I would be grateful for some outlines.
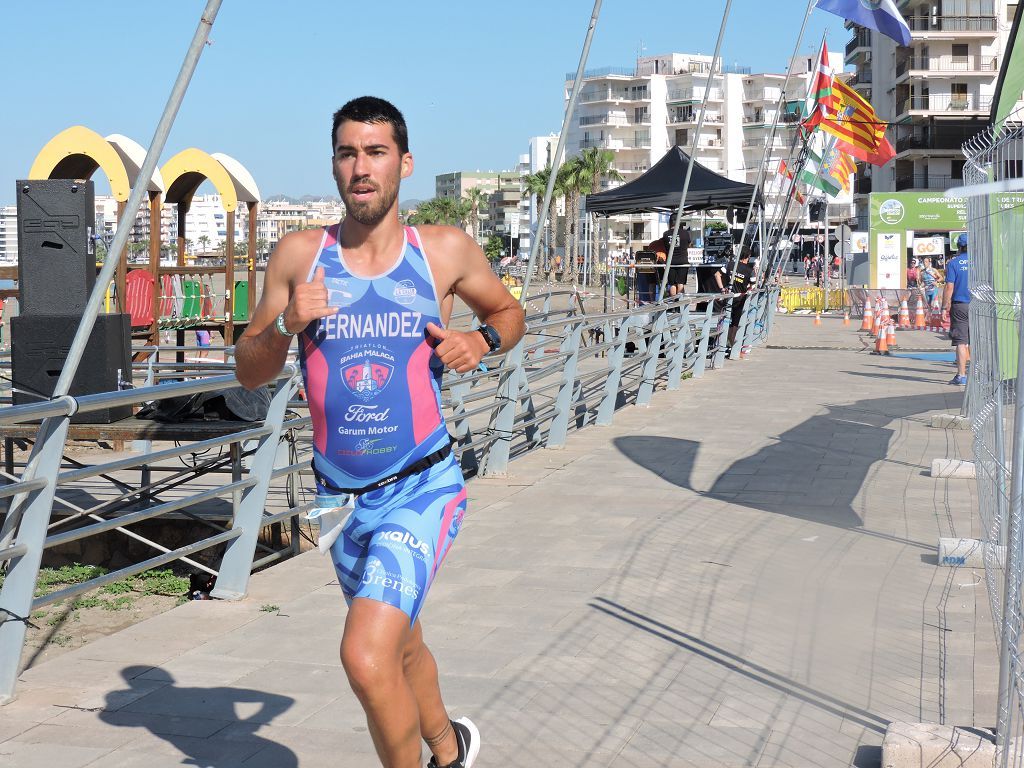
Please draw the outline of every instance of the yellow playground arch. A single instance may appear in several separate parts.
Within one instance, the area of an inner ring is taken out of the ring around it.
[[[218,329],[228,344],[233,343],[237,326],[246,324],[255,299],[256,218],[260,195],[254,179],[245,167],[229,155],[207,153],[194,147],[175,154],[145,182],[149,196],[150,222],[149,264],[147,270],[132,270],[132,280],[128,281],[127,254],[122,253],[115,280],[118,311],[131,313],[135,329],[144,330],[152,344],[159,344],[161,330],[178,330],[178,344],[183,346],[185,329]],[[28,179],[90,179],[98,169],[105,173],[118,206],[119,219],[132,188],[140,181],[139,174],[147,151],[135,141],[116,133],[105,137],[79,124],[58,133],[38,152],[29,172]],[[207,180],[216,188],[227,216],[224,267],[190,266],[185,264],[186,216],[196,191]],[[163,202],[175,205],[178,224],[178,266],[161,266],[162,236],[161,216]],[[235,218],[239,204],[245,204],[248,215],[245,278],[236,279]],[[219,272],[224,274],[224,292],[214,294],[212,277]],[[191,286],[193,300],[189,301],[188,290]],[[141,279],[147,271],[151,277]]]

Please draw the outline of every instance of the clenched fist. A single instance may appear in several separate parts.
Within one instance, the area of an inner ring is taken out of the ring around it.
[[[489,346],[481,333],[474,331],[469,333],[444,329],[433,323],[427,323],[426,332],[437,341],[434,347],[434,354],[450,369],[459,373],[463,373],[477,369],[482,357],[490,350]]]
[[[320,318],[336,314],[339,307],[328,306],[329,296],[325,283],[325,271],[323,266],[317,268],[312,281],[308,283],[296,285],[288,305],[284,312],[284,322],[286,329],[290,332],[297,333],[303,330],[311,322]]]

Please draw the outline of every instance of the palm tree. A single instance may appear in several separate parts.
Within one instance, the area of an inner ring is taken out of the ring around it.
[[[580,156],[581,173],[589,182],[589,194],[597,194],[600,190],[602,180],[623,181],[624,177],[613,165],[615,156],[613,151],[592,147],[583,150]],[[591,255],[591,266],[593,266],[598,253],[598,227],[593,225],[592,230]]]
[[[543,169],[523,177],[524,190],[531,195],[536,195],[538,211],[542,209],[552,168],[548,166]],[[546,237],[548,247],[544,255],[544,269],[547,273],[549,282],[554,280],[554,261],[552,257],[552,241],[550,237]],[[538,221],[535,236],[540,239],[542,230],[547,234],[552,212],[549,209],[547,218],[543,221]]]
[[[201,247],[203,256],[206,254],[207,247],[210,243],[210,239],[207,235],[202,235],[197,238],[197,244]]]
[[[471,230],[470,233],[475,241],[479,241],[479,209],[486,196],[482,189],[477,187],[473,187],[465,191],[463,199],[469,206],[468,216]]]
[[[580,195],[590,191],[590,179],[586,176],[584,168],[579,157],[571,157],[559,169],[556,187],[566,200],[566,212],[565,235],[567,260],[569,265],[568,276],[571,281],[576,282],[578,270],[579,236],[578,229],[580,202]]]

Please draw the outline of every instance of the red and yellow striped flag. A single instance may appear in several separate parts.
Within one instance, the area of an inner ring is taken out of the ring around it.
[[[836,146],[840,150],[861,160],[882,166],[895,156],[895,150],[885,136],[886,123],[880,120],[869,102],[851,88],[838,80],[833,80],[832,91],[834,108],[827,117],[817,113],[811,116],[806,123],[820,128],[838,139]]]

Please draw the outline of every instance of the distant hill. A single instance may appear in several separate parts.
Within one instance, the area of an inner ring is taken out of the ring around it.
[[[407,199],[409,200],[400,201],[399,206],[399,210],[404,211],[414,209],[420,205],[424,201],[420,199]]]
[[[304,195],[300,197],[296,197],[282,194],[276,194],[267,198],[266,202],[284,202],[292,204],[298,204],[325,201],[340,203],[342,199],[338,196],[322,195]]]

